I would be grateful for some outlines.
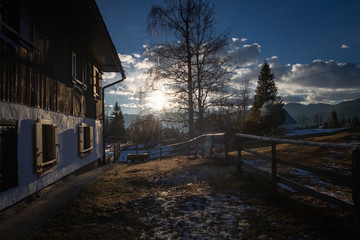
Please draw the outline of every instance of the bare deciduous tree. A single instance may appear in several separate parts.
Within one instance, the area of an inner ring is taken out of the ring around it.
[[[214,28],[214,5],[205,0],[175,0],[165,2],[164,6],[153,6],[151,11],[148,16],[148,31],[156,35],[158,30],[172,33],[172,41],[162,43],[150,49],[147,53],[150,58],[155,62],[155,66],[149,72],[156,82],[156,80],[165,80],[167,89],[171,89],[171,93],[177,96],[176,100],[178,108],[187,112],[188,116],[187,122],[190,138],[194,133],[194,119],[197,108],[197,114],[198,122],[202,122],[205,113],[212,99],[210,95],[215,92],[219,95],[224,91],[226,83],[228,71],[224,68],[227,59],[220,53],[223,47],[227,44],[227,34],[216,35]]]

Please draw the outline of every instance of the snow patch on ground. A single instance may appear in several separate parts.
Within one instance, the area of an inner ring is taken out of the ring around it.
[[[126,163],[130,162],[127,158],[127,154],[134,154],[149,153],[148,150],[145,149],[143,145],[138,145],[137,149],[136,146],[132,146],[125,149],[120,152],[120,154],[119,158],[114,160],[114,162],[122,163]],[[161,156],[164,157],[170,156],[173,149],[173,147],[165,147],[161,149]],[[161,157],[160,156],[160,150],[158,149],[152,149],[150,151],[150,155],[152,159]],[[114,156],[113,147],[110,145],[108,145],[105,151],[107,156]]]
[[[151,199],[140,199],[147,202],[137,204],[140,206],[146,206],[147,212],[147,216],[139,219],[145,226],[140,239],[242,239],[242,231],[250,227],[244,218],[244,211],[250,209],[238,196],[218,194],[213,196],[209,195],[197,195],[185,197],[180,195],[168,196],[163,191],[159,197]]]
[[[342,130],[342,128],[338,128],[324,129],[316,128],[318,129],[299,129],[287,131],[284,133],[286,137],[287,136],[293,136],[306,135],[310,134],[325,133],[336,132],[334,131]]]

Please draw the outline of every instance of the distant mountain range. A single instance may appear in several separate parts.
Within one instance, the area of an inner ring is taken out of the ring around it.
[[[307,105],[296,103],[289,103],[284,105],[284,107],[288,112],[295,120],[299,122],[299,118],[305,117],[307,119],[306,122],[308,126],[316,125],[314,120],[314,116],[318,113],[322,115],[322,123],[326,122],[329,118],[332,111],[335,110],[339,119],[339,120],[344,119],[352,118],[356,116],[360,117],[360,98],[352,101],[345,101],[335,105],[325,104],[321,103],[317,104],[311,104]],[[123,114],[125,123],[125,127],[128,127],[131,123],[138,115],[136,114]]]
[[[355,100],[349,101],[345,101],[335,105],[325,104],[321,103],[317,104],[311,104],[307,105],[296,103],[290,103],[283,106],[295,120],[299,121],[298,119],[305,116],[307,120],[306,123],[309,125],[315,125],[314,116],[317,114],[321,114],[324,122],[328,121],[330,115],[333,110],[336,111],[339,120],[344,119],[352,118],[356,116],[360,117],[360,98]]]

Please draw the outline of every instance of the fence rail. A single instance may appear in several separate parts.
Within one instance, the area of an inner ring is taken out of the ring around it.
[[[299,192],[316,198],[321,200],[353,211],[354,209],[358,217],[360,217],[360,145],[356,144],[339,144],[319,142],[306,141],[266,137],[238,133],[236,134],[237,152],[237,169],[240,174],[243,170],[243,166],[259,174],[268,177],[271,181],[275,190],[277,189],[277,184],[281,183]],[[310,146],[328,149],[352,150],[352,174],[351,176],[332,171],[322,169],[291,161],[284,160],[277,157],[277,144],[289,144],[301,146]],[[165,157],[171,157],[181,155],[186,155],[189,157],[192,155],[212,156],[224,158],[227,163],[229,163],[230,140],[235,137],[224,133],[216,133],[214,134],[204,134],[189,140],[178,143],[160,146],[147,150],[147,156],[149,160],[158,158],[161,160]],[[282,165],[289,166],[308,171],[316,175],[324,176],[336,182],[343,184],[349,184],[352,189],[352,195],[353,203],[347,202],[336,197],[325,194],[304,186],[278,175],[278,163]],[[245,139],[259,140],[271,143],[271,156],[245,148],[244,143]],[[267,160],[271,162],[271,171],[269,172],[257,167],[243,161],[242,156],[242,152],[247,152],[261,159]],[[120,156],[120,144],[114,144],[114,160]]]
[[[183,155],[188,155],[188,156],[201,154],[203,156],[206,154],[210,156],[223,157],[228,163],[229,157],[228,152],[229,154],[228,141],[228,135],[224,133],[214,133],[212,134],[204,134],[183,142],[161,146],[156,147],[148,150],[149,159],[159,158],[160,160],[164,157],[168,156]],[[220,138],[223,138],[222,144],[216,144],[215,141]],[[176,154],[179,150],[181,154]]]
[[[271,161],[271,171],[270,173],[260,169],[255,169],[255,171],[261,172],[262,175],[266,175],[271,178],[271,180],[275,189],[277,188],[277,183],[282,183],[295,190],[302,193],[341,207],[346,209],[355,210],[358,217],[360,216],[360,145],[356,144],[338,144],[318,142],[305,141],[285,139],[266,137],[238,133],[236,134],[238,146],[238,172],[242,171],[243,166],[254,169],[255,167],[242,161],[242,151],[247,152],[261,158]],[[285,144],[289,144],[305,146],[311,146],[323,148],[339,149],[348,150],[352,150],[352,175],[350,176],[339,173],[321,169],[297,163],[284,160],[277,158],[276,144]],[[288,165],[320,175],[325,176],[336,182],[349,184],[352,188],[352,193],[353,203],[347,202],[336,197],[321,193],[315,190],[301,185],[278,175],[277,168],[277,163],[284,165]],[[271,143],[271,157],[265,154],[254,151],[243,147],[244,138],[245,139],[259,140]]]

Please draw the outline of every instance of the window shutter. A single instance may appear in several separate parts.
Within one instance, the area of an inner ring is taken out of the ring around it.
[[[78,129],[78,155],[81,156],[83,155],[84,147],[84,128],[83,126],[79,126]]]
[[[100,73],[98,73],[98,83],[97,87],[98,91],[97,92],[100,97],[101,98],[102,98],[101,93],[102,95],[102,90],[101,92],[102,86],[102,74]]]
[[[58,136],[58,130],[57,125],[53,125],[54,141],[54,155],[55,153],[54,159],[56,159],[57,161],[55,162],[58,162],[58,154],[59,149]]]
[[[76,53],[73,52],[72,55],[72,78],[75,79],[76,79],[77,71],[76,73],[77,68],[76,61],[77,57],[76,59]]]
[[[93,127],[90,126],[89,129],[90,133],[89,131],[90,144],[90,148],[93,149],[94,145],[93,140],[94,142],[93,135]]]
[[[96,96],[97,93],[97,68],[95,67],[93,67],[93,91]]]
[[[42,166],[43,160],[43,151],[42,132],[42,126],[44,126],[40,123],[36,123],[35,125],[34,134],[34,143],[35,152],[34,150],[35,158],[35,172],[37,173],[41,173],[43,170]]]

